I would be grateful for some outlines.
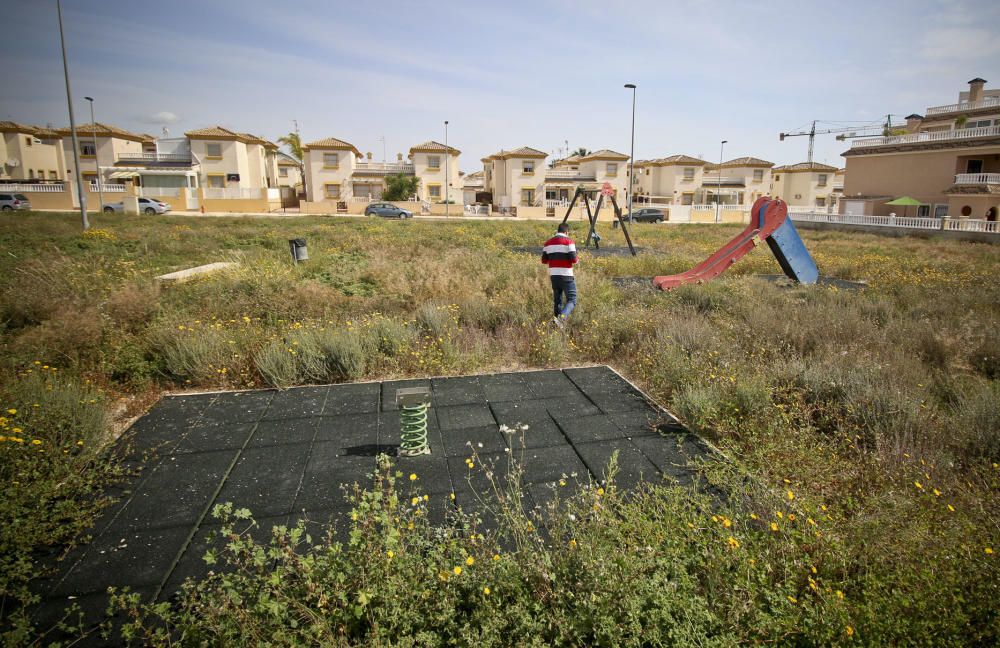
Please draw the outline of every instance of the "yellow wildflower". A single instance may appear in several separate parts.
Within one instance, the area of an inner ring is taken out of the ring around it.
[[[415,506],[419,503],[420,499],[419,497],[413,497],[411,500],[411,505]]]
[[[415,473],[411,473],[409,476],[409,480],[411,481],[415,481],[417,479],[417,475]]]
[[[494,554],[493,559],[494,563],[495,562],[500,560],[500,555],[498,554]]]
[[[31,441],[32,446],[33,445],[41,445],[42,443],[42,441],[38,439],[35,439]]]
[[[391,560],[394,556],[395,555],[393,551],[392,550],[388,550],[386,553],[387,557]]]
[[[796,598],[789,595],[787,598],[792,604],[797,604],[797,600]]]
[[[463,569],[459,566],[455,566],[452,571],[453,571],[454,575],[457,576],[461,575]]]
[[[844,599],[845,595],[844,594],[841,590],[836,590],[836,596],[840,599]]]
[[[848,625],[845,630],[846,634],[849,636],[853,636],[854,632],[853,628],[852,627]]]
[[[950,504],[948,504],[947,507],[950,510],[948,511],[954,512],[955,510],[955,508]]]
[[[7,413],[11,415],[15,415],[17,414],[17,410],[13,408],[11,408],[7,410]]]
[[[474,565],[475,561],[473,557],[469,556],[464,563],[468,566],[470,566]]]
[[[777,523],[773,522],[770,525],[771,530],[772,532],[776,532],[778,531],[778,527]]]
[[[598,488],[596,492],[596,493],[598,496],[602,496],[606,493],[605,492],[603,488]]]
[[[484,586],[483,591],[484,595],[488,596],[491,594],[491,590],[488,586]]]
[[[734,549],[739,548],[740,544],[736,539],[730,536],[727,541],[728,545],[732,548]]]
[[[794,491],[788,490],[787,493],[787,497],[789,501],[794,500],[795,496],[793,492]]]
[[[988,555],[992,555],[993,553],[993,549],[990,547],[985,547],[984,552],[985,553]]]

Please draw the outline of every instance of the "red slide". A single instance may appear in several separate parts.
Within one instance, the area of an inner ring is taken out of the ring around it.
[[[773,233],[787,219],[787,207],[785,202],[767,197],[760,197],[751,208],[750,223],[747,228],[704,261],[693,268],[681,274],[653,277],[653,285],[665,291],[684,284],[706,282],[720,275],[734,263],[754,249],[761,242]]]

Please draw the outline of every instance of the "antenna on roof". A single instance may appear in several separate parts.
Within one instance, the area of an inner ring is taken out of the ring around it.
[[[168,128],[165,126],[161,129],[163,139],[169,137],[170,133]]]

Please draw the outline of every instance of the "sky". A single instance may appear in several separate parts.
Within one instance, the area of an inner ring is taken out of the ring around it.
[[[622,85],[635,83],[635,159],[686,154],[716,162],[725,139],[724,159],[750,155],[784,165],[806,160],[808,137],[779,138],[777,133],[808,130],[811,120],[821,120],[818,130],[878,123],[891,113],[894,122],[930,106],[954,103],[973,77],[988,79],[987,89],[1000,87],[1000,3],[993,0],[782,1],[714,0],[630,0],[626,2],[584,0],[379,2],[215,0],[157,2],[108,0],[63,0],[63,15],[76,122],[91,121],[85,96],[94,97],[97,121],[159,136],[166,127],[172,136],[213,124],[274,139],[294,130],[297,121],[303,142],[335,136],[382,160],[383,146],[389,160],[426,140],[443,141],[448,120],[448,143],[461,150],[460,165],[465,173],[481,169],[482,156],[526,145],[557,156],[580,147],[630,152],[632,93]],[[5,80],[0,98],[0,119],[60,127],[69,125],[55,0],[0,0],[0,14],[8,26],[0,43],[0,72]],[[816,136],[814,160],[840,166],[848,144],[829,134]]]

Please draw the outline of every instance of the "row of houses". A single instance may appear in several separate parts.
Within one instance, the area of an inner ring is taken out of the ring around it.
[[[781,198],[796,208],[861,215],[885,215],[901,211],[887,203],[905,194],[919,201],[910,215],[995,220],[1000,209],[1000,90],[985,90],[986,81],[977,77],[959,95],[957,103],[927,108],[924,115],[909,114],[904,127],[886,132],[884,137],[853,139],[843,169],[813,162],[780,166],[756,157],[741,157],[718,164],[683,154],[636,161],[630,168],[628,155],[607,148],[550,161],[546,152],[529,146],[506,148],[481,159],[482,169],[463,175],[459,149],[432,140],[417,144],[391,161],[378,162],[347,141],[332,136],[305,144],[301,163],[261,136],[217,126],[189,131],[182,137],[155,137],[96,122],[77,128],[79,165],[87,190],[101,194],[127,191],[143,196],[172,197],[174,209],[266,210],[298,203],[302,191],[301,210],[316,213],[354,211],[383,196],[388,176],[401,175],[418,179],[412,198],[427,212],[435,205],[482,205],[488,210],[521,209],[523,213],[568,204],[578,187],[596,189],[608,184],[622,205],[631,191],[635,203],[668,206],[748,206],[763,194]],[[0,184],[56,193],[72,194],[74,154],[70,131],[0,121]]]

